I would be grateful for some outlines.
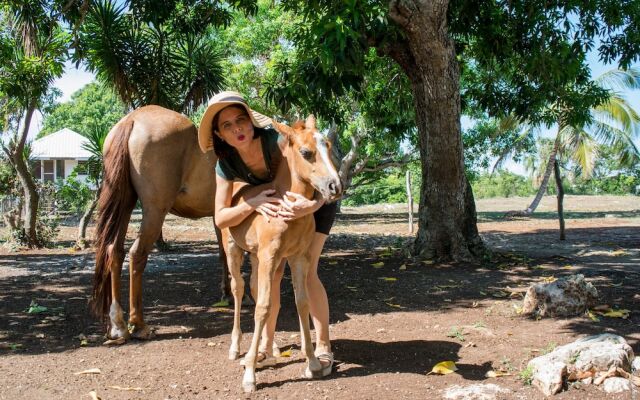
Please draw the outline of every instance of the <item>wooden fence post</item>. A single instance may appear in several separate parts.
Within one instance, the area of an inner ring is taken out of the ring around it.
[[[408,169],[406,172],[406,186],[408,203],[409,229],[409,233],[413,233],[413,201],[411,187],[411,183],[410,172]]]

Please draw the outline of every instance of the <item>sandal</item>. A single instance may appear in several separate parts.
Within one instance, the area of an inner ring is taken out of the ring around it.
[[[256,358],[256,369],[275,366],[277,363],[277,358],[263,351],[259,351]],[[245,360],[243,357],[240,362],[241,366],[245,366]]]
[[[330,375],[333,369],[334,361],[334,357],[333,353],[327,352],[329,353],[323,353],[316,356],[322,365],[322,369],[318,371],[314,372],[310,370],[308,366],[305,370],[305,375],[304,373],[305,378],[309,379],[313,379],[322,378]]]

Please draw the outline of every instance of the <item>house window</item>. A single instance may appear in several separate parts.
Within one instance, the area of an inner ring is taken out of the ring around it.
[[[54,176],[54,160],[44,160],[42,161],[43,171],[43,181],[46,182],[53,182],[55,177]]]
[[[32,172],[35,179],[40,180],[42,179],[41,172],[42,174],[41,162],[40,160],[36,160],[32,162]]]
[[[55,160],[56,162],[56,179],[64,179],[65,177],[65,161],[63,160]]]

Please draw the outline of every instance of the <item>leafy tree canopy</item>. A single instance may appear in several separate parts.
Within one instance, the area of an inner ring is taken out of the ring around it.
[[[38,136],[42,137],[64,128],[68,128],[86,136],[93,130],[108,131],[126,112],[125,106],[111,89],[97,83],[90,83],[73,94],[68,102],[55,104],[43,110],[44,116],[43,127]]]

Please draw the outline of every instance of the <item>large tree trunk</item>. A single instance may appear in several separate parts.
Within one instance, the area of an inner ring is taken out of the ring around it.
[[[549,156],[549,158],[542,181],[539,188],[535,198],[529,206],[524,212],[525,215],[529,215],[533,213],[536,209],[547,190],[549,180],[552,172],[553,172],[557,154],[559,148],[560,142],[560,136],[561,128],[560,126],[554,143],[553,148]]]
[[[408,41],[396,43],[385,50],[403,69],[411,81],[416,113],[422,172],[422,182],[419,212],[419,222],[414,252],[419,256],[427,258],[466,260],[474,259],[482,253],[483,245],[477,230],[475,205],[470,185],[465,175],[460,120],[461,114],[459,80],[460,74],[453,42],[447,30],[447,16],[448,0],[432,1],[401,1],[395,0],[390,2],[390,16],[405,32]]]
[[[24,156],[24,148],[29,129],[30,123],[35,110],[35,106],[30,105],[27,109],[22,133],[14,148],[11,156],[22,187],[24,196],[25,218],[24,230],[27,242],[26,245],[31,248],[41,246],[38,240],[36,231],[37,213],[39,198],[34,180],[29,171]]]

